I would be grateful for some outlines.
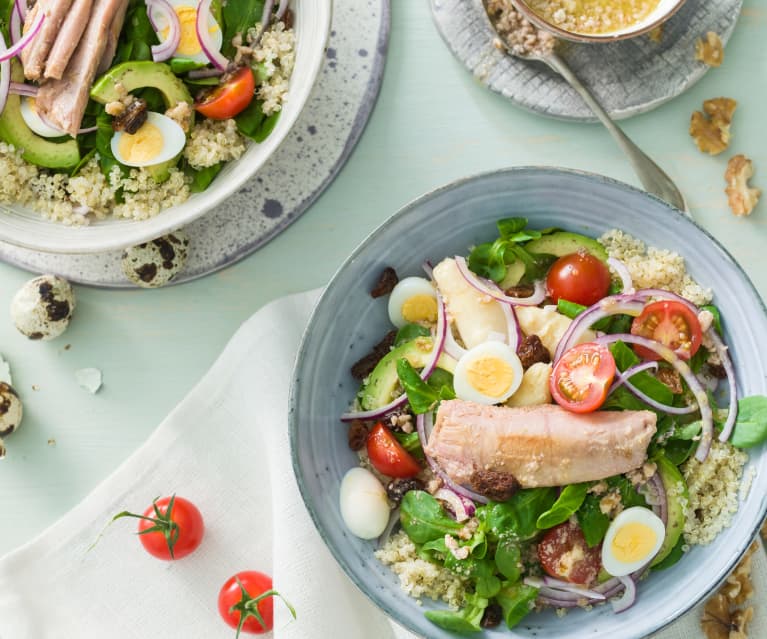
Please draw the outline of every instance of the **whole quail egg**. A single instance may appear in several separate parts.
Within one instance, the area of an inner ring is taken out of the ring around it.
[[[177,231],[151,241],[131,247],[124,252],[122,258],[122,267],[123,271],[130,281],[143,288],[154,288],[161,287],[167,284],[182,270],[188,255],[189,240],[185,233]]]
[[[0,438],[5,437],[17,430],[21,423],[23,415],[23,408],[22,403],[17,393],[11,386],[3,382],[0,382]]]
[[[11,317],[17,329],[32,340],[51,340],[62,334],[68,326],[75,307],[75,297],[72,287],[65,279],[51,274],[45,274],[26,282],[16,294],[11,303]]]

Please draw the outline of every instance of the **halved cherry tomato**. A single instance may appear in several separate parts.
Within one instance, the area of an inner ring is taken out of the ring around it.
[[[201,513],[193,503],[182,497],[173,496],[156,499],[140,516],[126,511],[115,516],[113,520],[125,517],[139,518],[138,531],[139,539],[146,550],[152,555],[163,560],[181,559],[195,550],[201,543],[205,528]]]
[[[258,571],[242,571],[229,578],[221,587],[218,598],[218,605],[219,613],[226,623],[237,630],[237,637],[243,632],[254,634],[261,634],[272,629],[273,623],[274,596],[280,597],[286,605],[295,619],[295,610],[277,591],[273,590],[271,577]]]
[[[412,478],[421,471],[420,465],[402,446],[388,428],[378,422],[367,437],[367,452],[372,465],[381,473],[390,477],[403,478]]]
[[[230,78],[210,91],[203,94],[202,98],[195,103],[195,109],[203,115],[211,119],[222,120],[231,118],[243,111],[253,99],[255,88],[255,81],[253,73],[249,67],[245,66],[236,71]]]
[[[601,545],[589,548],[579,525],[575,521],[569,520],[549,530],[538,544],[537,552],[540,563],[546,572],[553,577],[584,585],[589,585],[595,582],[599,573],[601,565]]]
[[[615,360],[607,347],[594,343],[584,343],[576,346],[566,351],[555,365],[550,378],[550,391],[555,401],[564,408],[577,413],[585,413],[593,411],[600,407],[605,400],[616,371]]]
[[[632,334],[655,340],[669,347],[680,357],[686,360],[693,356],[699,348],[702,340],[702,330],[698,319],[695,313],[683,303],[675,301],[658,301],[647,304],[640,315],[633,320],[631,330]],[[634,351],[641,357],[652,360],[662,359],[655,352],[634,344]]]
[[[607,295],[610,285],[610,274],[608,268],[601,260],[586,252],[579,252],[559,257],[550,268],[546,280],[546,286],[548,294],[556,303],[561,299],[587,306],[592,305]]]

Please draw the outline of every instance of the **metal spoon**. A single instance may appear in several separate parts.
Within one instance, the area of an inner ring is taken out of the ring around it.
[[[599,119],[628,158],[637,176],[645,189],[679,209],[687,213],[687,205],[683,195],[668,175],[629,138],[610,117],[593,95],[582,83],[563,59],[553,50],[545,54],[519,54],[508,48],[502,36],[498,33],[498,38],[508,55],[525,60],[543,62],[564,78],[581,97]],[[495,27],[488,17],[491,28],[495,31]]]

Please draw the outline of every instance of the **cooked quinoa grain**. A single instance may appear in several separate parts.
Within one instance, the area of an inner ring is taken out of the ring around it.
[[[235,120],[205,120],[195,125],[183,153],[185,158],[193,168],[200,169],[239,158],[246,151],[246,142],[244,137],[238,133]]]
[[[588,34],[599,34],[622,30],[640,22],[649,16],[659,3],[659,0],[528,0],[529,7],[547,22],[567,31]]]
[[[468,582],[447,569],[431,563],[418,557],[415,544],[411,541],[404,531],[399,531],[379,550],[375,552],[376,558],[384,564],[390,566],[393,572],[399,577],[401,588],[410,596],[417,599],[428,597],[436,601],[441,600],[456,608],[462,605]]]
[[[286,101],[289,87],[289,79],[295,63],[295,37],[292,29],[286,29],[283,22],[278,22],[268,31],[264,33],[258,45],[252,52],[253,58],[259,68],[263,81],[257,90],[256,97],[263,101],[262,108],[265,114],[269,115],[281,110],[282,103]],[[255,28],[248,31],[247,38],[248,42],[254,42],[259,32]]]

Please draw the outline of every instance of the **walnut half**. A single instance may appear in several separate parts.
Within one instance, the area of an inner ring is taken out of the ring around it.
[[[704,101],[703,106],[703,112],[695,111],[692,115],[689,132],[700,150],[711,155],[719,154],[728,148],[731,136],[730,127],[737,103],[734,99],[720,97]]]
[[[761,193],[761,189],[749,187],[748,180],[753,176],[753,168],[752,161],[740,153],[729,160],[725,174],[727,185],[725,191],[728,197],[728,203],[733,213],[737,216],[749,215],[757,204]]]
[[[722,64],[724,57],[724,51],[722,42],[718,34],[710,30],[704,37],[696,41],[696,53],[695,58],[712,67],[718,67]]]

